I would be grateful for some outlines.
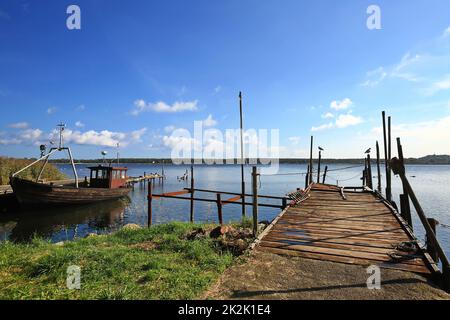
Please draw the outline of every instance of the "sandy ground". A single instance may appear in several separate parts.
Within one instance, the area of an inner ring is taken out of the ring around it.
[[[421,276],[413,273],[381,268],[381,290],[369,290],[366,283],[369,276],[366,267],[360,266],[313,260],[295,257],[289,257],[254,251],[226,271],[221,277],[206,293],[202,298],[209,299],[287,299],[300,300],[309,299],[318,300],[376,300],[380,299],[397,300],[450,299],[450,295],[438,288]]]

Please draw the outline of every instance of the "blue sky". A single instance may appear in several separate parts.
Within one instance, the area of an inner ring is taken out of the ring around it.
[[[280,152],[283,157],[307,157],[310,134],[325,148],[326,157],[358,157],[380,139],[381,109],[393,116],[394,136],[402,136],[406,156],[450,153],[450,4],[448,0],[347,1],[252,1],[128,1],[37,1],[3,0],[0,5],[0,156],[37,156],[39,143],[47,143],[56,124],[61,121],[67,124],[67,139],[78,158],[98,158],[102,149],[110,150],[119,141],[123,157],[168,157],[175,141],[171,133],[174,128],[193,129],[193,121],[206,120],[203,124],[223,131],[239,127],[238,91],[244,91],[245,128],[280,129]],[[381,30],[368,30],[366,8],[373,3],[381,8]],[[66,9],[72,3],[81,8],[81,30],[68,30]]]

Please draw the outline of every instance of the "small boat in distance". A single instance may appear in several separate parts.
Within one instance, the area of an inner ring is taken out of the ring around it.
[[[116,199],[126,196],[132,189],[128,186],[127,167],[111,166],[113,165],[105,166],[101,165],[90,167],[90,178],[88,182],[87,178],[80,186],[77,173],[70,148],[63,146],[63,132],[66,125],[62,124],[58,125],[60,134],[60,140],[58,148],[51,148],[47,154],[15,173],[10,178],[10,184],[19,202],[23,206],[47,206],[52,205],[57,206],[83,204]],[[75,182],[70,184],[45,183],[40,181],[43,172],[48,162],[50,155],[58,151],[66,151],[68,152],[75,178]],[[41,161],[45,161],[35,182],[17,177],[18,174]]]

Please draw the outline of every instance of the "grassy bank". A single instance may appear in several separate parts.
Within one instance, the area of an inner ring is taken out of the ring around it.
[[[9,178],[12,173],[16,172],[22,168],[33,162],[33,160],[23,159],[8,158],[4,157],[0,157],[0,185],[4,185],[9,184]],[[68,178],[62,173],[52,164],[48,164],[43,174],[42,179],[51,180],[60,180]],[[36,179],[39,173],[40,169],[39,163],[26,170],[18,176],[27,179]]]
[[[181,223],[172,223],[136,230],[123,230],[110,235],[90,237],[58,245],[40,240],[35,240],[28,244],[0,243],[0,299],[191,299],[199,296],[233,261],[233,255],[216,240],[212,240],[209,236],[187,237],[191,232],[201,226]],[[66,285],[67,267],[71,265],[81,266],[81,290],[69,290]]]

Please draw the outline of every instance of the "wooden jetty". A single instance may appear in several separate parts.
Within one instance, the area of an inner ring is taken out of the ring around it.
[[[424,274],[431,274],[437,271],[437,266],[428,253],[419,246],[417,240],[402,217],[378,194],[367,189],[346,189],[335,186],[322,184],[312,184],[303,194],[303,198],[299,201],[295,201],[284,210],[276,220],[259,238],[256,250],[280,254],[349,264],[368,265],[377,265],[381,267],[396,269]],[[400,250],[406,244],[414,244],[415,252],[407,252]]]

